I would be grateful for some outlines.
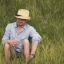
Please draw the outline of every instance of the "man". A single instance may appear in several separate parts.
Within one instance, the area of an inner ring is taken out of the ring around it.
[[[19,9],[18,12],[15,17],[17,18],[16,22],[11,23],[7,25],[4,36],[3,35],[2,41],[4,45],[5,58],[8,64],[10,63],[10,58],[12,54],[16,54],[17,56],[17,53],[23,52],[26,59],[32,59],[35,54],[37,47],[39,42],[41,42],[41,37],[38,33],[33,27],[28,24],[27,23],[28,20],[30,20],[29,14],[29,10],[23,9]],[[31,53],[29,50],[29,42],[28,38],[31,37],[32,39],[32,44]]]

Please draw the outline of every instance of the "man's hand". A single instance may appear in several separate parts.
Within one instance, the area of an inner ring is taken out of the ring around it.
[[[34,56],[36,54],[30,54],[29,56],[29,60],[31,60]]]
[[[18,40],[14,38],[14,39],[9,40],[8,43],[13,46],[17,46],[18,44]]]

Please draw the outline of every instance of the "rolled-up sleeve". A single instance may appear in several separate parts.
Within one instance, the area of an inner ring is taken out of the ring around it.
[[[2,43],[4,44],[4,40],[9,40],[10,36],[10,27],[9,23],[6,27],[4,35],[2,39]]]
[[[31,26],[30,36],[32,39],[32,43],[34,43],[36,41],[41,42],[42,39],[38,32],[32,27]]]

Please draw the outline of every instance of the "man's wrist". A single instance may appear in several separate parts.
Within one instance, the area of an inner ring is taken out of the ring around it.
[[[4,42],[5,44],[8,43],[9,45],[9,40],[5,40]]]
[[[35,54],[33,53],[30,54],[32,55],[30,56],[35,57]]]

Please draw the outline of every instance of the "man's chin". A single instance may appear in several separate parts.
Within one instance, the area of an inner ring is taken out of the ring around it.
[[[18,26],[24,26],[20,24],[19,24]]]
[[[17,24],[18,26],[22,26],[22,24]]]

